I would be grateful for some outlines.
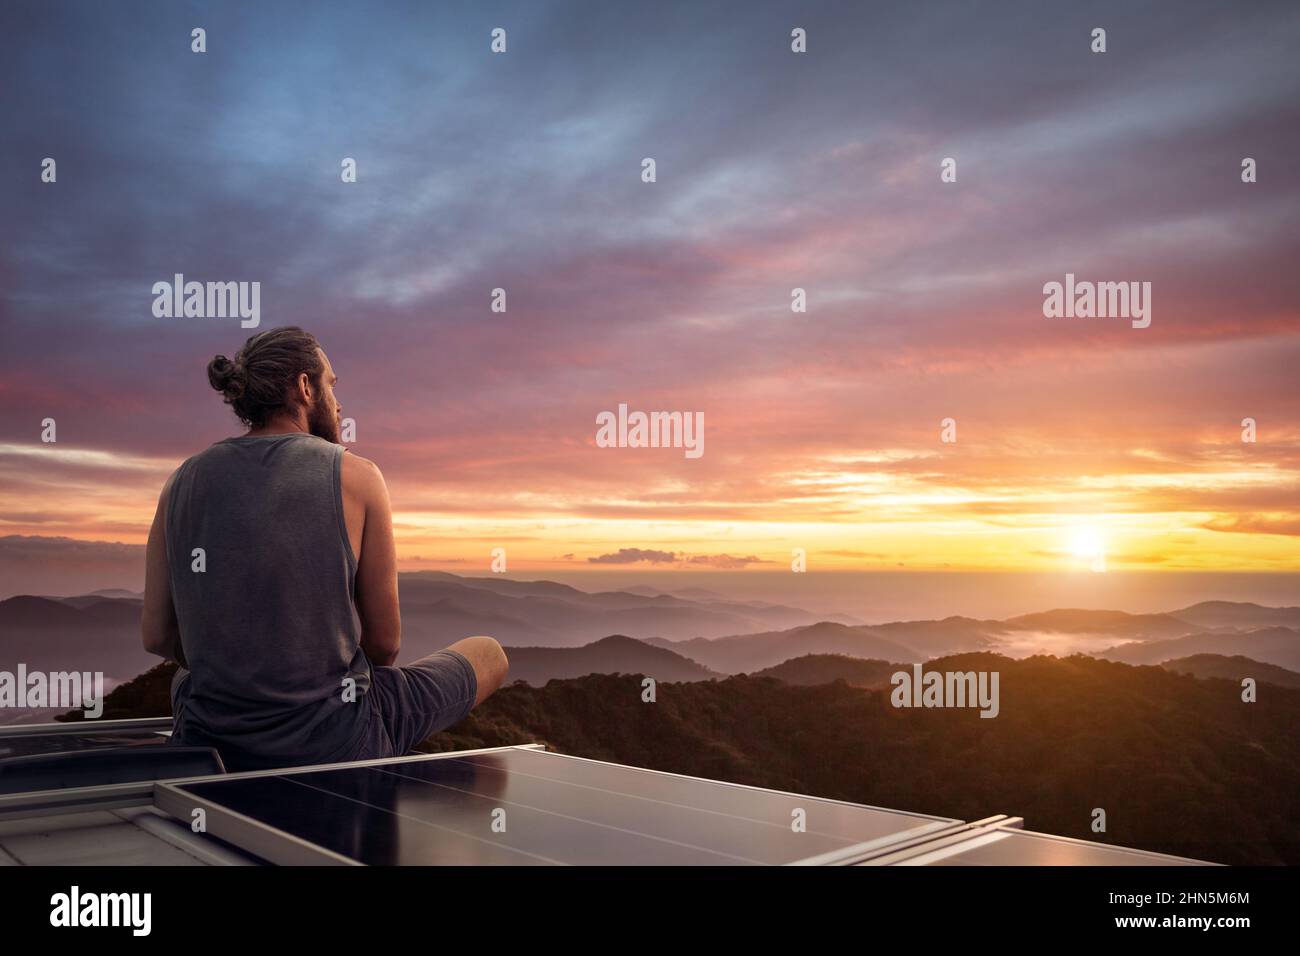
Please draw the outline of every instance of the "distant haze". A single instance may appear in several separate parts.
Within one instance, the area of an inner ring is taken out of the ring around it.
[[[967,572],[790,572],[744,571],[658,572],[639,570],[526,575],[530,578],[545,577],[585,590],[610,590],[644,585],[675,593],[692,587],[715,591],[731,600],[753,600],[794,605],[820,614],[843,613],[872,624],[900,620],[939,619],[954,615],[982,618],[1002,618],[1060,607],[1121,610],[1131,613],[1159,613],[1207,600],[1252,602],[1272,606],[1300,605],[1300,575],[1234,572],[1109,572],[1105,573]]]
[[[1253,602],[1270,606],[1300,605],[1300,573],[1171,571],[989,571],[937,572],[915,571],[816,571],[817,554],[809,554],[809,572],[762,570],[719,571],[698,569],[654,570],[646,568],[542,571],[522,569],[498,577],[522,581],[553,580],[590,592],[646,587],[695,599],[708,599],[696,591],[708,591],[729,600],[789,604],[819,615],[847,614],[865,623],[943,618],[954,614],[982,618],[1002,618],[1060,607],[1122,610],[1131,613],[1162,612],[1208,600]],[[143,590],[143,546],[103,542],[13,535],[0,537],[0,600],[17,594],[78,595],[113,588]],[[441,569],[463,576],[489,576],[485,568],[454,566]]]
[[[1283,680],[1300,682],[1300,606],[1273,607],[1219,600],[1179,602],[1166,573],[1120,578],[1064,593],[1059,583],[1024,574],[788,574],[678,575],[712,585],[679,587],[675,595],[643,581],[616,591],[613,575],[585,575],[586,590],[556,581],[528,581],[501,575],[462,576],[427,570],[400,575],[403,659],[409,662],[470,634],[491,634],[509,648],[512,678],[535,684],[592,673],[646,673],[668,682],[708,680],[725,674],[753,673],[811,655],[836,658],[791,665],[801,675],[862,680],[861,659],[901,665],[959,653],[990,652],[1013,658],[1084,653],[1136,665],[1191,659],[1197,672],[1222,677],[1259,664],[1288,671]],[[134,592],[109,589],[75,597],[22,595],[0,600],[0,670],[91,671],[117,682],[144,673],[156,663],[140,642],[141,599]],[[1106,597],[1121,598],[1126,585],[1133,605],[1165,598],[1155,614],[1079,606]],[[949,616],[962,605],[1016,605],[1024,593],[1044,602],[1031,614],[1005,614],[976,609],[963,616]],[[1227,581],[1189,581],[1194,598],[1249,584],[1245,576],[1216,575]],[[1253,587],[1288,587],[1255,574]],[[0,724],[31,715],[5,713]],[[891,612],[910,603],[911,614]]]

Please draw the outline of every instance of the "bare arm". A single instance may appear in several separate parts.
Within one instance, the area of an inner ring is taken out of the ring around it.
[[[355,586],[355,598],[361,626],[361,647],[373,664],[392,665],[397,659],[401,641],[401,626],[398,593],[396,552],[392,525],[391,504],[387,487],[379,468],[366,459],[347,453],[343,465],[344,494],[349,507],[364,514]]]
[[[146,551],[146,566],[145,589],[141,623],[143,646],[146,651],[186,666],[180,640],[179,629],[171,594],[165,534],[166,505],[174,474],[166,483],[161,493],[150,531]]]

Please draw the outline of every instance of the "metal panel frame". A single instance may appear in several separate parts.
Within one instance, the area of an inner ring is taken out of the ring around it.
[[[514,750],[544,750],[546,745],[539,743],[510,745],[465,750],[409,754],[398,757],[379,758],[298,766],[286,766],[270,769],[176,778],[155,782],[181,786],[196,782],[217,782],[267,776],[276,776],[371,766],[399,764],[451,757],[492,753]]]
[[[933,839],[916,841],[883,854],[877,854],[857,861],[857,865],[885,866],[898,864],[949,846],[962,845],[975,838],[995,831],[1005,824],[1007,829],[1014,828],[1019,829],[1023,823],[1022,818],[997,815],[957,827],[946,833],[936,835]]]
[[[205,833],[230,843],[245,852],[276,865],[363,865],[354,860],[282,830],[270,826],[206,798],[200,798],[171,784],[159,784],[154,793],[154,806],[179,821],[190,821],[195,810],[203,809],[205,817]]]
[[[893,834],[887,834],[878,838],[814,856],[784,864],[788,866],[819,866],[848,865],[852,862],[887,852],[900,845],[909,845],[913,842],[933,840],[962,824],[948,824],[937,821],[929,824]],[[903,815],[911,815],[901,811],[883,811]]]
[[[913,849],[935,847],[964,839],[972,830],[998,824],[1004,824],[1009,827],[1020,827],[1021,818],[998,814],[977,821],[969,822],[957,821],[936,831],[928,830],[918,830],[904,839],[875,848],[865,847],[867,851],[832,861],[828,865],[854,866],[859,865],[878,865],[876,861],[885,857],[905,858]]]
[[[879,854],[861,861],[861,865],[883,866],[900,865],[919,865],[915,861],[937,851],[950,850],[950,855],[959,855],[967,849],[976,849],[975,842],[1013,830],[1019,835],[1060,844],[1072,844],[1094,850],[1098,849],[1132,855],[1148,861],[1151,866],[1166,865],[1175,862],[1207,866],[1221,865],[1212,862],[1135,848],[1100,843],[1024,829],[1022,817],[1001,819],[995,818],[971,824],[951,833],[938,835],[931,840],[918,842],[896,851]]]
[[[149,803],[152,798],[154,781],[147,780],[99,786],[23,792],[12,794],[0,794],[0,821],[69,813],[130,807]]]
[[[1163,861],[1178,861],[1190,864],[1206,866],[1222,866],[1223,864],[1176,855],[1130,847],[1099,843],[1087,840],[1045,833],[1021,828],[1020,832],[1027,837],[1047,840],[1057,843],[1075,844],[1092,848],[1103,847],[1111,851],[1118,851],[1152,859],[1154,865]]]
[[[77,734],[139,730],[171,731],[173,721],[171,717],[158,717],[156,718],[144,718],[101,720],[82,720],[63,722],[36,724],[12,724],[0,725],[0,738],[31,736],[44,736],[64,734]]]

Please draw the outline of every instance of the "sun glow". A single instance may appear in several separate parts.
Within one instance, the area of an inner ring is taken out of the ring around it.
[[[1100,530],[1094,526],[1085,526],[1074,529],[1071,533],[1070,551],[1080,562],[1086,562],[1094,572],[1104,572],[1106,555],[1105,540]]]

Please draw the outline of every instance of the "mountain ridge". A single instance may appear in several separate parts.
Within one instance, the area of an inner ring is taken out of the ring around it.
[[[659,660],[674,679],[761,671],[809,654],[839,654],[904,664],[964,651],[995,651],[1019,658],[1043,653],[1064,656],[1080,650],[1100,658],[1148,664],[1205,654],[1242,655],[1268,665],[1300,671],[1300,629],[1271,630],[1256,624],[1293,618],[1296,607],[1273,608],[1246,602],[1206,601],[1161,614],[1132,615],[1121,611],[1059,608],[999,621],[959,616],[868,625],[824,619],[798,608],[759,602],[720,602],[714,592],[697,592],[702,601],[651,589],[585,592],[559,582],[459,576],[448,572],[419,571],[402,573],[403,661],[427,655],[466,635],[489,634],[510,648],[528,648],[529,681],[572,674],[573,664],[541,653],[542,648],[582,650],[569,658],[599,672],[634,664],[653,670],[653,660],[625,652],[617,662],[601,660],[614,646],[588,648],[609,635],[624,635],[678,656]],[[148,668],[155,659],[142,650],[139,628],[141,601],[130,592],[111,590],[62,598],[22,595],[0,600],[0,634],[4,635],[2,668],[24,662],[30,669],[103,671],[109,680],[124,680]],[[736,631],[731,627],[754,624],[758,618],[783,624]],[[784,627],[792,616],[805,619]]]

